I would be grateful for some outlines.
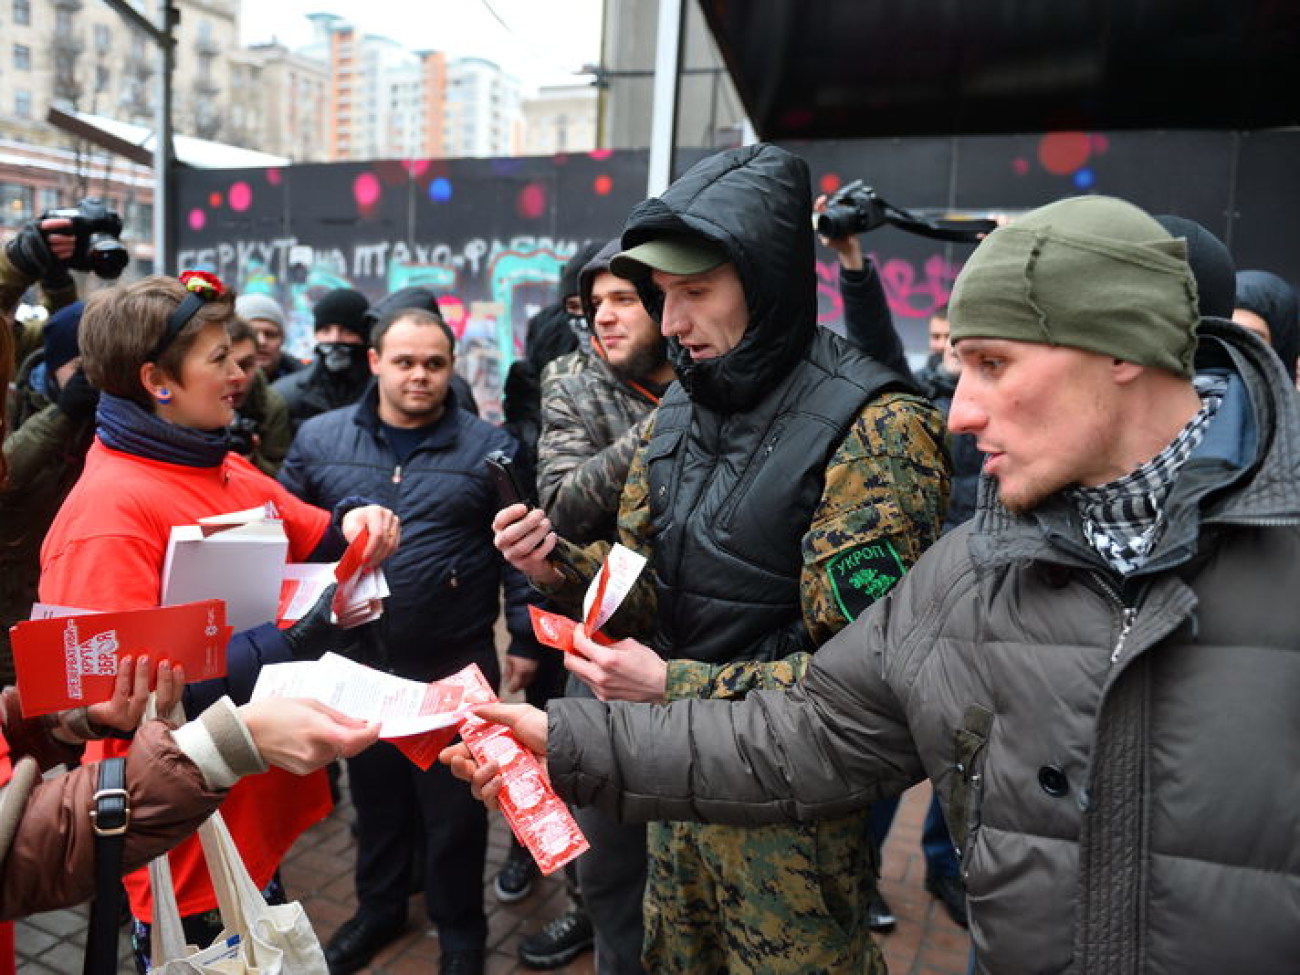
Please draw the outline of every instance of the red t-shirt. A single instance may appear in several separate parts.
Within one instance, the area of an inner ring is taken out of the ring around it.
[[[42,546],[41,601],[83,609],[110,611],[158,606],[161,576],[171,526],[195,523],[200,517],[239,511],[272,501],[283,519],[289,542],[289,561],[302,561],[317,547],[329,525],[329,514],[298,499],[234,452],[217,468],[197,468],[151,460],[111,449],[96,440],[89,449],[83,474],[62,506]],[[297,837],[331,810],[327,778],[323,771],[304,777],[275,769],[237,782],[220,809],[254,881],[264,887]],[[191,836],[171,853],[171,865],[181,916],[196,914],[217,907],[197,838]],[[148,922],[153,914],[147,870],[141,869],[124,878],[134,916]],[[127,742],[111,740],[89,744],[87,759],[126,754]]]

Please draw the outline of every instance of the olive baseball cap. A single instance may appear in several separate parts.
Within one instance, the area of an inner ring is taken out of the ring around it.
[[[653,270],[675,275],[689,275],[705,273],[729,261],[729,257],[723,247],[702,237],[677,235],[661,237],[641,244],[615,255],[610,262],[610,272],[621,278],[632,281],[647,278]]]

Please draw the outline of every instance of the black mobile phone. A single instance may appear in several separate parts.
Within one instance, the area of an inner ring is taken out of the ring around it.
[[[516,503],[523,503],[531,508],[538,506],[536,500],[522,482],[518,469],[512,458],[502,451],[495,451],[487,455],[486,462],[494,480],[503,508]]]

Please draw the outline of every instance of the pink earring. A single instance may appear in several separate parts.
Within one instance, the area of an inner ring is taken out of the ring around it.
[[[169,403],[172,398],[172,394],[169,388],[165,387],[161,387],[155,394],[155,398],[158,403],[163,404]]]

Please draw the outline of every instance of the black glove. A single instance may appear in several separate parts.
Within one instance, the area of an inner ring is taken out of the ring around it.
[[[331,605],[338,584],[330,584],[310,610],[282,634],[295,660],[317,660],[325,653],[333,649],[335,644],[342,644],[346,642],[343,629],[331,622]]]
[[[17,270],[33,280],[41,280],[53,275],[57,276],[61,271],[63,276],[67,277],[67,270],[50,249],[44,234],[37,222],[29,222],[5,245],[8,258]]]
[[[57,403],[59,409],[72,419],[80,421],[94,414],[99,400],[99,391],[88,382],[83,370],[78,369],[60,392]]]

